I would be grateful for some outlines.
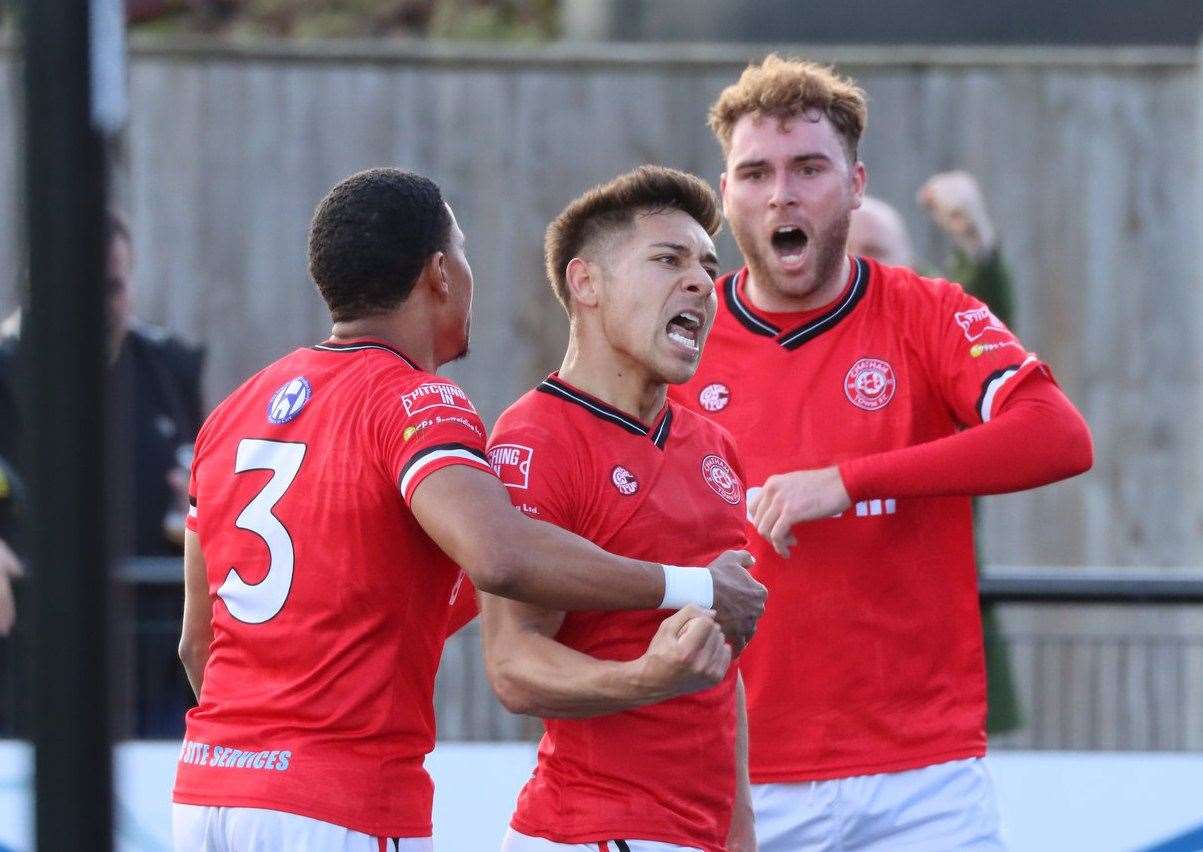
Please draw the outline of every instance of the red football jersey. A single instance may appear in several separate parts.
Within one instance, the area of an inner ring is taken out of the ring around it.
[[[507,409],[491,435],[489,457],[515,504],[530,516],[569,529],[617,555],[676,565],[705,565],[725,550],[745,546],[743,477],[729,435],[720,427],[670,402],[649,426],[552,376]],[[627,838],[668,842],[716,852],[724,847],[734,798],[735,666],[715,688],[637,709],[587,719],[547,719],[534,774],[523,790],[511,825],[524,834],[572,844]],[[626,661],[640,657],[670,610],[569,613],[555,639],[594,658]]]
[[[419,370],[399,352],[379,341],[363,340],[300,349],[263,369],[228,397],[206,421],[197,439],[191,486],[195,509],[188,525],[198,534],[208,574],[214,633],[198,706],[189,712],[173,800],[188,804],[266,808],[300,814],[375,836],[430,836],[432,785],[422,763],[434,744],[433,686],[445,635],[450,595],[461,572],[423,531],[407,507],[414,490],[426,476],[449,465],[465,464],[487,472],[484,426],[468,398],[452,381]]]
[[[769,543],[749,527],[750,549],[757,558],[756,573],[769,590],[765,613],[741,663],[748,695],[751,776],[756,783],[808,781],[903,770],[985,753],[986,692],[970,497],[896,499],[884,494],[858,503],[839,516],[794,527],[797,544],[789,561],[778,557]],[[673,390],[675,398],[729,428],[742,452],[751,495],[773,474],[825,467],[853,458],[933,440],[987,420],[1026,373],[1042,367],[990,311],[955,284],[859,258],[844,292],[828,306],[805,314],[774,315],[752,308],[744,290],[747,268],[719,280],[720,310],[694,380]]]

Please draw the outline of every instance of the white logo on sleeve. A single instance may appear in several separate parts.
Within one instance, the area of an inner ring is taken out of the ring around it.
[[[528,489],[530,468],[533,457],[533,449],[525,446],[513,444],[496,444],[488,451],[488,458],[498,477],[507,488]]]
[[[312,396],[312,388],[305,376],[299,376],[286,383],[277,390],[270,399],[267,412],[267,418],[271,424],[281,425],[290,421],[299,415]]]
[[[467,396],[458,386],[448,383],[424,383],[414,390],[401,396],[401,400],[407,415],[413,415],[431,408],[440,407],[451,408],[475,414],[476,410]]]
[[[953,319],[961,328],[967,341],[972,342],[977,340],[990,331],[1009,333],[1005,325],[986,307],[982,306],[971,310],[956,312]]]

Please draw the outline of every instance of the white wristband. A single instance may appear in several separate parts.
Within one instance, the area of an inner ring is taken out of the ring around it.
[[[660,606],[661,609],[681,609],[690,604],[694,604],[704,609],[712,608],[714,600],[713,578],[710,571],[704,568],[663,565],[665,584],[664,596]]]

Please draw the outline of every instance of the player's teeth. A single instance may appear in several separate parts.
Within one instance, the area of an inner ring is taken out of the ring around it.
[[[697,350],[697,342],[677,332],[669,332],[669,338],[691,349]]]

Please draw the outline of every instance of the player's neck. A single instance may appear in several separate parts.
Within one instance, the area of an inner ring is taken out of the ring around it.
[[[797,313],[815,310],[825,306],[837,298],[847,285],[851,274],[851,261],[845,253],[836,268],[814,287],[805,293],[796,295],[785,292],[779,288],[765,285],[764,281],[769,280],[767,276],[758,276],[754,270],[749,268],[746,284],[746,294],[753,307],[768,313]]]
[[[436,372],[439,366],[435,350],[435,343],[428,328],[418,328],[412,323],[405,322],[394,316],[387,314],[334,323],[330,338],[338,342],[364,338],[374,338],[396,348],[421,369],[431,373]]]
[[[645,423],[650,423],[663,408],[667,393],[667,385],[651,378],[644,369],[608,346],[600,347],[582,344],[575,332],[571,337],[559,374],[564,381],[617,409],[635,417]]]

